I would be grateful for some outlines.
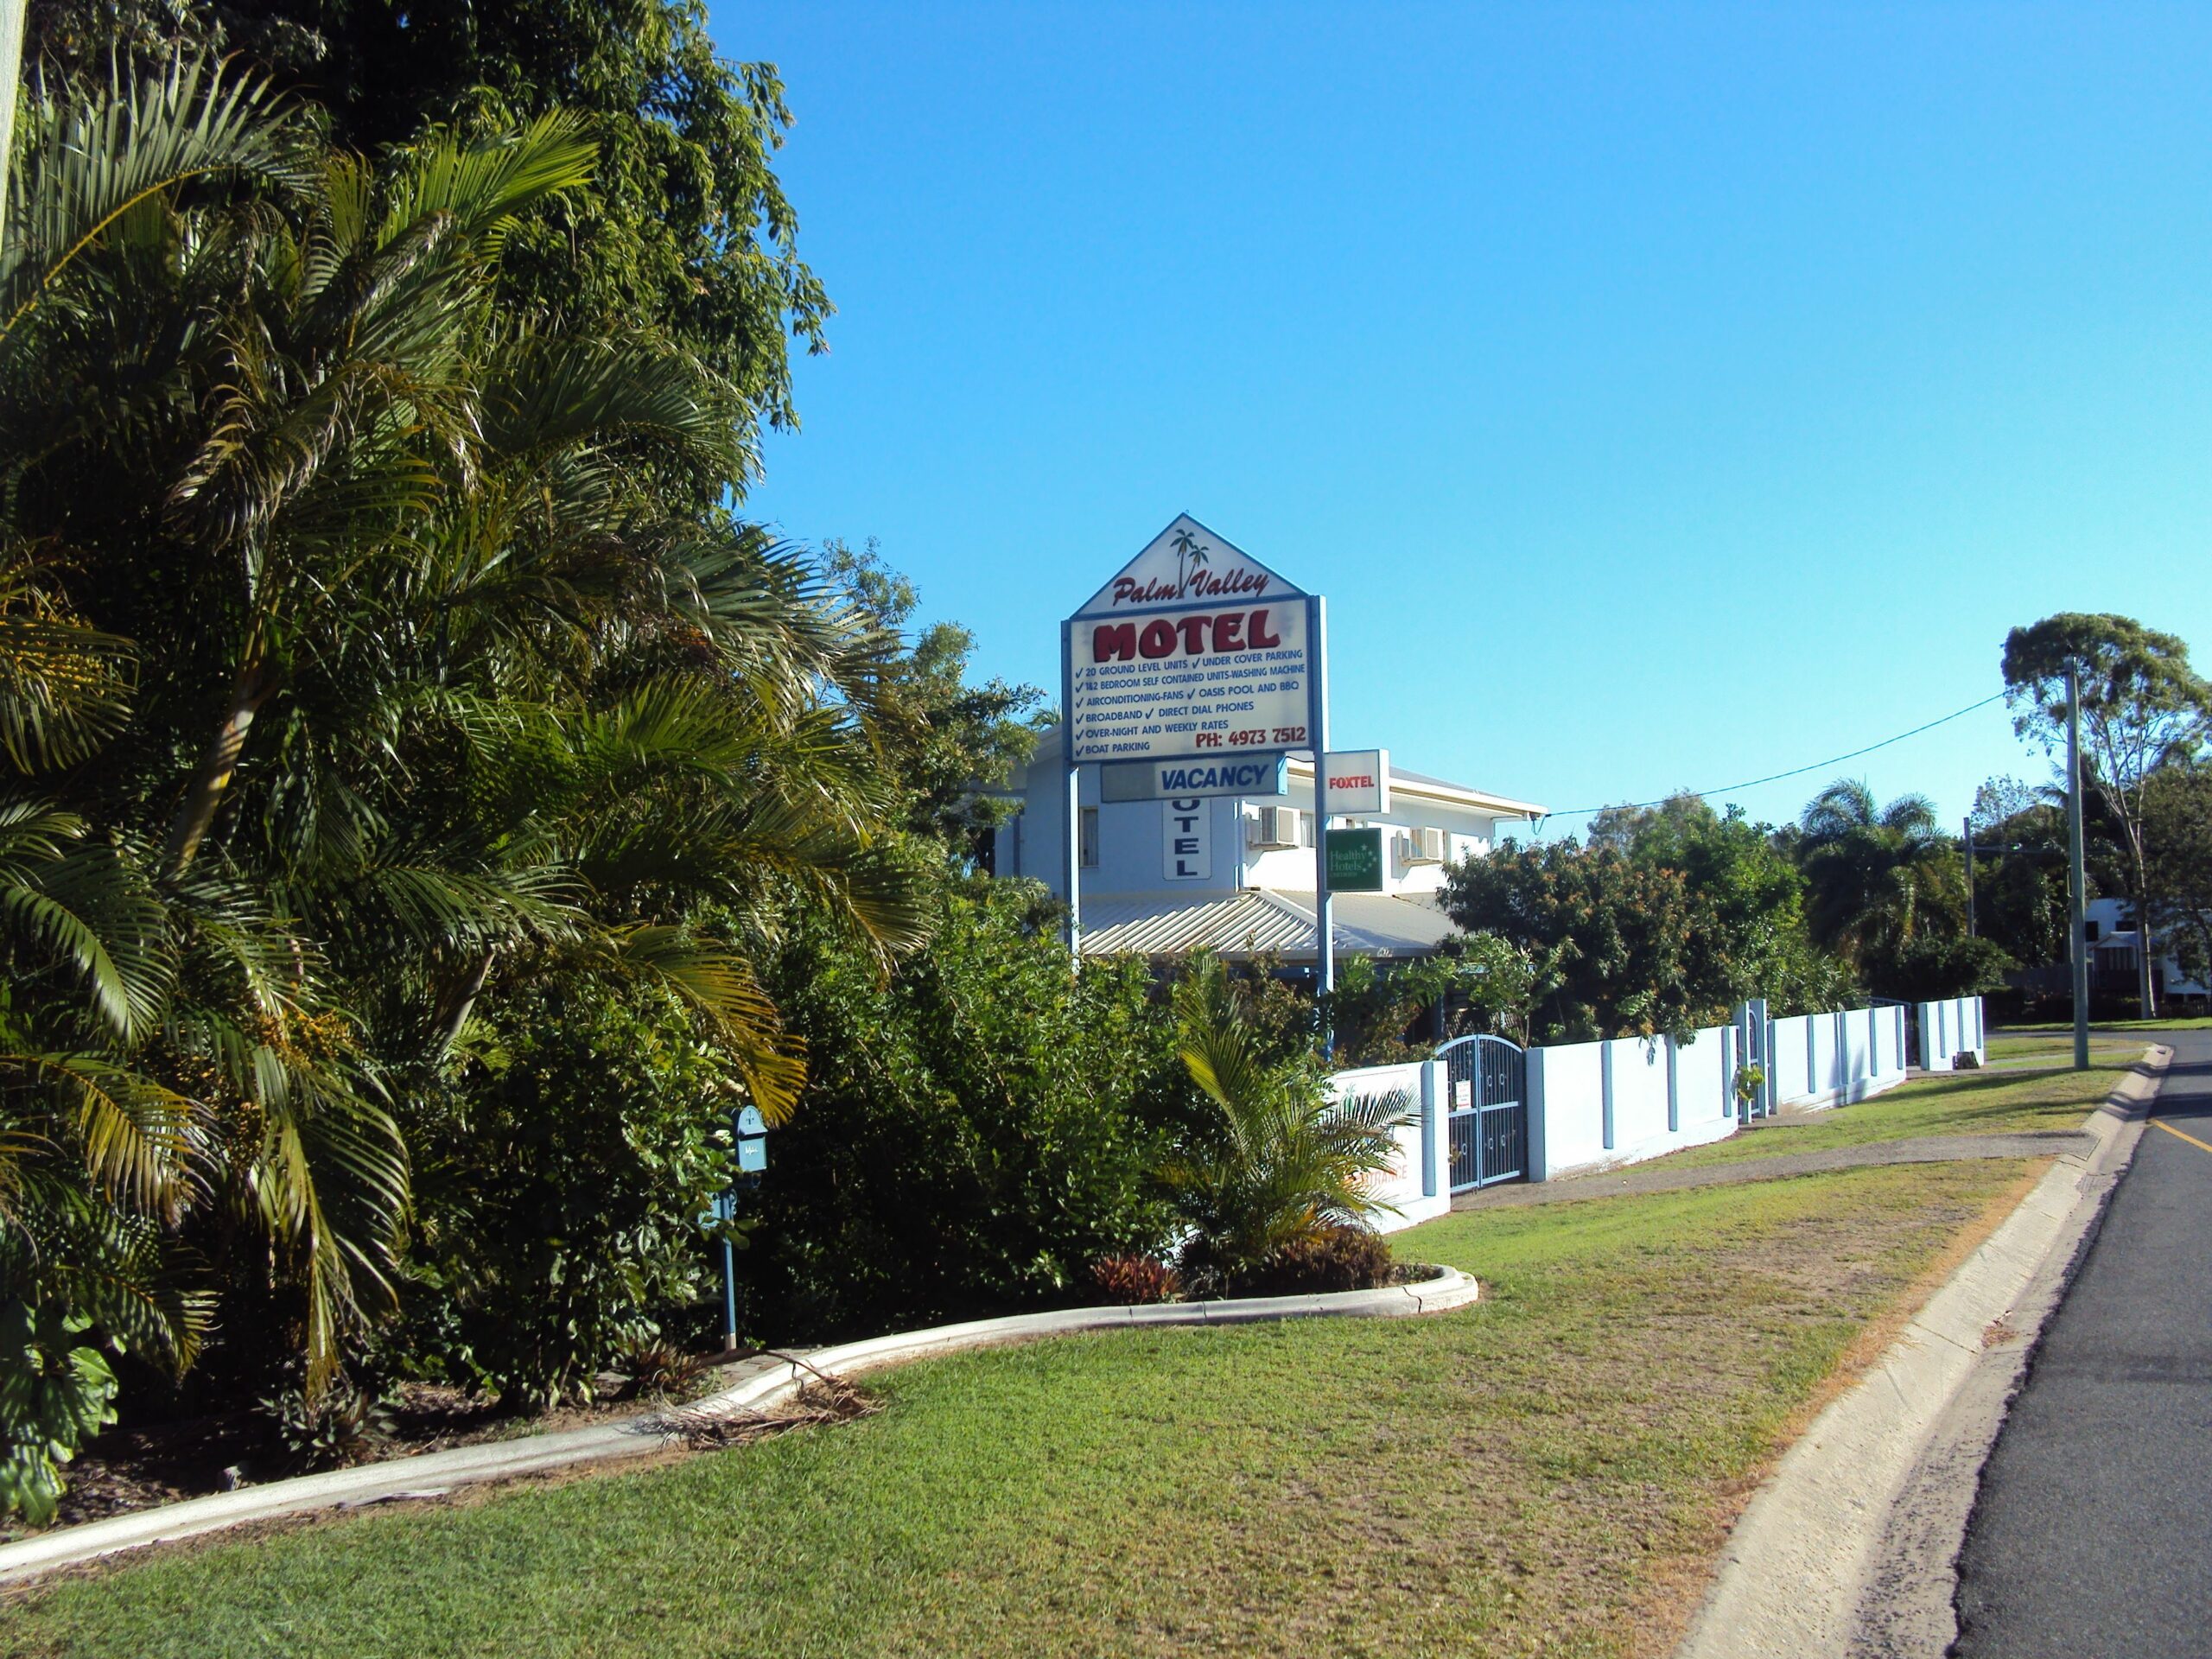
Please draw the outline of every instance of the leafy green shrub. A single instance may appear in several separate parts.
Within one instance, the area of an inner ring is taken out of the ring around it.
[[[1202,962],[1176,988],[1180,1058],[1207,1108],[1174,1155],[1161,1166],[1160,1179],[1192,1231],[1179,1258],[1184,1278],[1195,1289],[1213,1290],[1236,1282],[1288,1247],[1313,1240],[1332,1228],[1355,1225],[1366,1209],[1365,1190],[1371,1179],[1389,1169],[1395,1152],[1394,1129],[1408,1106],[1402,1094],[1330,1101],[1318,1062],[1311,1054],[1272,1062],[1263,1058],[1253,1029],[1239,1017],[1229,978],[1217,963]]]
[[[678,1400],[690,1398],[709,1368],[709,1360],[680,1343],[658,1336],[629,1343],[617,1357],[616,1366],[628,1379],[621,1391],[624,1398]]]
[[[1328,1226],[1287,1242],[1259,1264],[1230,1279],[1230,1289],[1239,1295],[1281,1295],[1361,1290],[1394,1283],[1397,1267],[1388,1243],[1370,1229],[1358,1226]]]
[[[92,1326],[89,1319],[48,1305],[35,1310],[18,1300],[0,1306],[0,1516],[16,1511],[35,1526],[52,1521],[63,1490],[61,1470],[86,1440],[115,1419],[116,1376],[99,1350],[79,1340]]]
[[[270,1422],[290,1471],[299,1472],[346,1467],[367,1460],[391,1429],[388,1414],[377,1397],[343,1378],[313,1397],[296,1386],[258,1401],[258,1410]]]
[[[1922,933],[1892,948],[1869,952],[1864,963],[1868,982],[1878,993],[1908,1001],[1929,1001],[1972,995],[2001,986],[2004,974],[2017,965],[2002,949],[1988,939],[1971,936],[1947,937]]]
[[[435,1335],[437,1348],[405,1357],[429,1372],[487,1387],[515,1409],[541,1409],[591,1393],[594,1374],[713,1293],[719,1255],[714,1224],[701,1219],[732,1179],[730,1065],[674,992],[658,984],[575,976],[498,998],[481,1015],[484,1036],[445,1091],[425,1103],[417,1126],[417,1226],[410,1260],[416,1306],[409,1330]]]
[[[878,1331],[1072,1300],[1086,1294],[1088,1266],[1103,1256],[1160,1248],[1171,1217],[1147,1180],[1189,1092],[1173,1061],[1172,1027],[1148,999],[1149,979],[1140,963],[1090,963],[1072,975],[1051,912],[1031,883],[950,884],[930,948],[888,968],[820,923],[796,929],[766,979],[778,1006],[808,1046],[810,1079],[791,1123],[771,1138],[771,1164],[756,1198],[761,1229],[748,1262],[748,1321],[779,1340]]]
[[[1178,1299],[1183,1290],[1180,1278],[1174,1269],[1148,1254],[1126,1254],[1103,1257],[1090,1264],[1090,1278],[1109,1301],[1116,1305],[1136,1306],[1170,1302]]]

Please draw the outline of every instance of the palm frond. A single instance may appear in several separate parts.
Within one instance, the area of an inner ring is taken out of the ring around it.
[[[652,975],[671,986],[710,1018],[720,1039],[728,1047],[756,1107],[772,1127],[788,1121],[806,1077],[804,1044],[786,1031],[774,1006],[745,959],[677,925],[644,925],[625,931],[616,938],[618,960],[626,968]]]
[[[36,85],[16,143],[21,161],[9,182],[13,195],[0,254],[0,345],[4,345],[29,311],[79,258],[136,207],[197,181],[235,180],[284,197],[311,189],[319,173],[308,115],[282,100],[267,80],[206,57],[175,61],[163,71],[125,86],[119,64],[109,85]]]
[[[135,683],[136,652],[129,640],[88,626],[43,600],[20,569],[0,569],[0,753],[18,772],[29,773],[74,766],[92,757],[120,729],[128,716]]]

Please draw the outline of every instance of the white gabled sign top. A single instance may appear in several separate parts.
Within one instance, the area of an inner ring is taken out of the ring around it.
[[[1063,667],[1069,764],[1250,756],[1311,747],[1317,600],[1185,515],[1180,515],[1063,626]]]
[[[1281,601],[1308,597],[1303,590],[1185,514],[1180,514],[1073,615],[1077,620],[1160,609],[1233,605],[1250,601]]]

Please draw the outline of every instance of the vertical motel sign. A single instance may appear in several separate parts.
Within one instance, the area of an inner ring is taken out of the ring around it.
[[[1180,515],[1062,625],[1065,842],[1064,861],[1070,951],[1080,953],[1080,768],[1165,761],[1275,763],[1288,750],[1315,754],[1316,825],[1328,819],[1327,728],[1325,601],[1297,587],[1186,515]],[[1333,988],[1333,939],[1324,836],[1315,836],[1319,988]]]

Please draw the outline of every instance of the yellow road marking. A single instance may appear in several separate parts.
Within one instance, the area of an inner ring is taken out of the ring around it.
[[[2171,1126],[2162,1120],[2153,1118],[2149,1120],[2152,1124],[2209,1153],[2212,1153],[2212,1145]]]

